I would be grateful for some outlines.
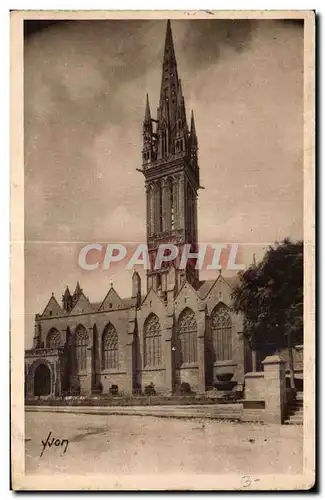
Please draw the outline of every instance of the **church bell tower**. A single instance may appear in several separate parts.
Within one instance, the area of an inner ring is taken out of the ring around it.
[[[147,209],[147,241],[149,254],[150,268],[147,273],[147,286],[148,290],[152,288],[166,298],[169,291],[177,292],[182,284],[186,280],[196,287],[199,279],[198,272],[195,268],[196,260],[191,258],[184,270],[179,269],[180,257],[185,244],[191,245],[190,252],[197,252],[197,194],[199,187],[198,146],[193,111],[191,115],[191,123],[189,128],[186,116],[185,103],[181,83],[178,74],[170,21],[168,21],[166,33],[159,104],[156,119],[152,118],[150,108],[148,95],[147,94],[143,130],[142,171],[145,178]],[[159,244],[175,244],[179,249],[179,256],[175,262],[166,262],[162,269],[155,270],[154,265]]]

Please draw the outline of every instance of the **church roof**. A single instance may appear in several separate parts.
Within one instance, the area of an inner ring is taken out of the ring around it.
[[[200,298],[203,299],[206,297],[212,288],[214,284],[219,278],[219,277],[215,280],[211,280],[201,281],[198,289],[197,292]],[[240,276],[236,275],[234,276],[226,277],[222,276],[222,278],[231,288],[235,288],[235,287],[239,282],[239,277]]]
[[[129,297],[127,298],[122,298],[123,304],[125,304],[126,308],[130,308],[135,306],[136,304],[136,300],[138,300],[134,297]],[[93,302],[91,303],[94,309],[94,311],[98,311],[103,302],[104,301],[99,301],[101,302]],[[142,301],[145,297],[146,296],[142,295],[141,299]]]

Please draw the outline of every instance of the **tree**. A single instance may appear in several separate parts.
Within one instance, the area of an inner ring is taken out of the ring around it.
[[[240,274],[240,281],[232,295],[235,311],[244,314],[244,333],[248,336],[252,349],[261,350],[270,354],[279,348],[287,347],[289,355],[290,385],[294,389],[294,376],[292,346],[303,342],[303,241],[294,242],[286,238],[283,242],[270,246],[261,262],[252,265],[245,271]]]

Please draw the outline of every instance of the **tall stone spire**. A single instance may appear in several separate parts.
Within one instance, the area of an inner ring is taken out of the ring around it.
[[[145,165],[153,159],[154,145],[153,131],[151,115],[149,101],[149,97],[147,93],[146,97],[146,101],[145,114],[143,125],[143,149],[142,153],[143,159],[143,165]]]
[[[197,154],[197,140],[193,115],[190,132],[186,117],[186,110],[181,81],[178,77],[178,73],[170,20],[167,24],[162,65],[162,75],[159,101],[156,120],[152,117],[147,96],[143,126],[144,138],[142,157],[142,172],[145,178],[146,186],[147,240],[148,244],[150,268],[147,273],[147,289],[152,288],[157,291],[161,290],[165,299],[171,282],[170,277],[172,266],[166,266],[162,269],[156,269],[153,264],[156,258],[158,248],[160,244],[175,241],[181,252],[184,245],[190,245],[191,251],[197,251],[197,192],[200,187]],[[174,268],[175,274],[173,281],[175,294],[186,278],[195,288],[198,283],[198,272],[195,259],[191,259],[185,269]]]
[[[173,40],[170,21],[168,19],[167,25],[163,61],[163,66],[161,86],[159,106],[158,121],[168,120],[172,128],[176,121],[178,84],[179,85],[178,79],[177,66],[175,55]],[[167,112],[168,118],[166,115]]]

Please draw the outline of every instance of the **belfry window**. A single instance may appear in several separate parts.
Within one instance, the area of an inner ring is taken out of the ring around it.
[[[175,228],[175,204],[173,188],[173,182],[170,178],[169,182],[169,186],[168,184],[169,190],[170,207],[171,215],[171,230],[174,230]]]
[[[159,189],[159,231],[161,232],[163,229],[163,198],[162,187],[160,184]]]
[[[163,128],[161,134],[161,153],[162,157],[165,157],[168,153],[167,136],[167,132],[166,128]]]

